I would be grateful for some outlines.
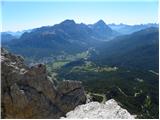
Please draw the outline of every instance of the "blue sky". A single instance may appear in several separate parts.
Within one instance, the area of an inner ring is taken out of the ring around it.
[[[14,1],[14,2],[10,0],[11,1],[3,1],[1,4],[2,16],[1,14],[2,20],[2,31],[14,31],[27,29],[48,25],[53,25],[61,22],[66,19],[74,19],[76,23],[80,23],[82,22],[87,24],[92,23],[94,23],[100,19],[103,19],[107,24],[112,23],[120,24],[118,23],[132,24],[157,23],[158,23],[158,0],[125,0],[121,1],[117,0],[99,0],[101,1],[91,0],[86,1],[82,0],[79,0],[76,2],[72,0],[65,1],[63,0],[59,0],[59,2],[55,0],[49,1],[43,2],[45,1],[40,0],[37,2],[29,1],[27,2],[23,1],[19,2]]]

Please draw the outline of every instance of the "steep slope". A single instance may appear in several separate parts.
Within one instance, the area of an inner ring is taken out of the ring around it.
[[[11,51],[15,53],[20,54],[27,57],[34,57],[39,59],[40,58],[52,56],[52,55],[63,54],[63,52],[70,53],[68,54],[73,54],[81,51],[86,50],[86,46],[82,46],[81,44],[77,44],[77,42],[73,39],[71,39],[70,35],[63,30],[63,23],[57,27],[58,26],[44,27],[38,28],[33,30],[32,32],[28,33],[27,32],[25,33],[18,39],[12,43],[8,44],[8,46],[7,46]],[[69,28],[73,30],[74,26],[73,24],[73,28]],[[68,27],[66,26],[65,26],[66,28]],[[70,23],[69,25],[71,25]],[[71,49],[68,49],[69,48]]]
[[[113,30],[107,25],[106,24],[103,20],[99,20],[99,21],[92,25],[89,25],[89,27],[94,31],[94,35],[95,33],[99,39],[105,41],[111,40],[113,38],[121,34],[119,34],[119,33]]]
[[[3,32],[5,33],[3,33],[2,31],[1,36],[1,43],[4,44],[11,41],[11,40],[16,39],[16,37],[8,33]]]
[[[77,24],[72,20],[66,20],[58,24],[57,24],[53,26],[46,26],[39,28],[34,29],[30,32],[26,32],[18,39],[13,42],[11,42],[4,46],[14,53],[22,55],[26,57],[32,58],[36,58],[38,59],[53,56],[67,54],[76,54],[85,51],[89,48],[97,45],[97,42],[98,44],[100,40],[106,40],[111,37],[113,37],[113,32],[104,22],[100,21],[95,24],[91,27],[82,23],[81,24]]]
[[[111,65],[124,67],[141,69],[150,70],[158,70],[158,56],[159,40],[158,35],[159,37],[159,32],[157,28],[147,28],[147,29],[136,32],[130,35],[127,35],[118,37],[111,41],[104,43],[98,48],[97,49],[99,53],[97,55],[93,54],[92,56],[92,60],[100,64],[106,64]]]
[[[2,68],[1,77],[1,102],[2,118],[58,118],[63,116],[68,112],[73,109],[78,105],[82,104],[86,102],[86,98],[83,87],[82,88],[81,82],[67,81],[63,81],[59,83],[56,84],[54,80],[48,77],[47,74],[45,66],[41,64],[34,66],[30,68],[24,65],[23,63],[23,59],[19,56],[12,55],[12,54],[7,52],[6,50],[2,49],[1,58],[1,64]]]

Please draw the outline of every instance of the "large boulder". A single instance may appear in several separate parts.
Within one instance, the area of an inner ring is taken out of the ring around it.
[[[70,119],[68,118],[82,119],[86,118],[87,119],[133,119],[137,116],[132,115],[126,110],[120,107],[117,102],[113,99],[111,99],[109,100],[104,103],[94,102],[90,102],[84,105],[80,105],[76,107],[73,111],[71,111],[66,114],[66,118],[67,118]],[[64,118],[63,116],[62,118]]]
[[[39,64],[30,68],[23,63],[23,58],[19,56],[16,56],[3,49],[1,49],[1,69],[2,67],[1,76],[1,89],[2,98],[1,102],[2,118],[59,118],[63,116],[68,112],[73,109],[78,105],[83,104],[86,102],[86,98],[84,90],[80,82],[72,81],[63,81],[58,83],[60,84],[56,85],[55,85],[52,79],[47,76],[45,65],[41,64]]]

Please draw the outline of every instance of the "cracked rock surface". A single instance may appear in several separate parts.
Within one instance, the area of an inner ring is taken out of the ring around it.
[[[10,53],[4,49],[1,49],[1,70],[2,68],[1,75],[1,104],[2,118],[55,118],[59,118],[63,116],[68,112],[73,109],[78,105],[83,104],[86,102],[86,98],[83,87],[82,88],[81,82],[71,81],[63,81],[59,83],[59,84],[55,86],[53,80],[52,80],[48,78],[46,70],[45,65],[41,64],[39,64],[30,68],[23,63],[23,58],[19,56],[14,55]]]

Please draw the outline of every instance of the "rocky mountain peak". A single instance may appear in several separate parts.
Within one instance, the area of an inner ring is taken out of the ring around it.
[[[66,25],[75,25],[76,24],[74,20],[70,20],[68,19],[62,22],[61,23],[61,24]]]
[[[106,24],[103,20],[100,20],[94,24],[93,27],[93,28],[99,32],[100,32],[101,35],[104,31],[107,33],[112,31],[112,29],[107,25]]]
[[[99,21],[95,23],[95,25],[106,26],[106,24],[103,20],[99,20]]]

